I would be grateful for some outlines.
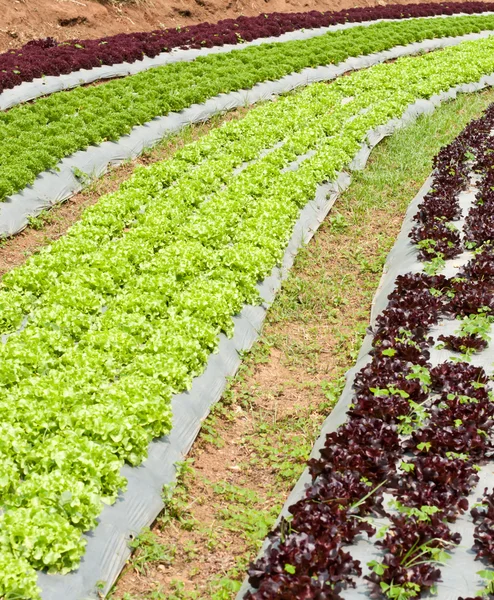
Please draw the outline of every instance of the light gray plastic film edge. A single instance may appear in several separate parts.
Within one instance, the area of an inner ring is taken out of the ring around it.
[[[421,597],[427,600],[456,600],[460,596],[475,596],[482,583],[476,573],[485,567],[482,562],[475,562],[472,550],[474,525],[467,512],[458,518],[452,529],[461,533],[463,542],[452,553],[452,558],[441,567],[442,581],[438,583],[436,594],[423,593]],[[400,231],[395,243],[386,260],[381,278],[372,303],[370,324],[374,324],[377,317],[387,305],[388,295],[394,290],[396,277],[401,274],[421,271],[422,264],[417,259],[417,251],[409,238],[409,234],[414,224],[412,220],[418,209],[419,204],[431,187],[433,177],[429,177],[409,205]],[[353,384],[355,376],[371,358],[369,352],[372,347],[373,335],[367,334],[364,339],[355,366],[347,372],[345,387],[335,408],[324,422],[320,434],[313,447],[310,458],[317,458],[328,434],[336,431],[339,426],[347,420],[346,413],[354,397]],[[358,536],[357,542],[346,547],[354,559],[360,560],[365,575],[365,563],[370,560],[382,561],[382,555],[374,545],[363,536]],[[278,519],[288,514],[288,508],[302,498],[306,489],[311,483],[311,476],[306,468],[286,501]],[[494,473],[492,463],[481,468],[479,483],[470,495],[469,499],[471,503],[477,501],[485,487],[491,489],[494,485]],[[368,600],[370,596],[365,581],[359,576],[356,589],[348,589],[340,593],[346,600]],[[490,345],[483,359],[477,359],[477,365],[482,365],[491,373],[494,354],[494,346]],[[252,589],[245,578],[236,600],[243,600],[248,590]],[[266,539],[258,556],[262,556],[270,543]],[[434,365],[440,362],[436,356],[432,361]],[[444,97],[449,97],[449,93],[445,93]],[[456,329],[453,321],[450,325]]]
[[[163,486],[175,480],[174,464],[187,454],[212,406],[221,396],[226,386],[227,377],[234,375],[240,364],[238,352],[249,348],[258,337],[269,304],[287,275],[298,249],[311,238],[330,210],[337,197],[350,183],[350,176],[342,171],[336,181],[319,185],[314,199],[304,207],[295,226],[280,268],[275,267],[271,275],[258,286],[265,304],[261,306],[246,306],[235,319],[234,337],[230,340],[222,336],[218,353],[210,357],[205,372],[194,380],[190,391],[176,396],[172,399],[173,428],[169,436],[153,441],[150,445],[148,459],[138,468],[123,467],[123,472],[129,481],[127,490],[112,507],[105,507],[100,515],[98,529],[87,534],[87,548],[78,570],[65,576],[38,574],[43,600],[80,600],[99,597],[95,587],[97,581],[105,581],[105,593],[109,590],[121,571],[130,553],[127,543],[130,537],[152,522],[162,508],[161,491]],[[362,149],[372,148],[385,136],[415,119],[418,115],[431,112],[444,99],[449,99],[466,88],[470,91],[472,84],[464,84],[426,101],[419,101],[409,106],[400,119],[396,119],[368,133],[368,143],[362,143]],[[323,427],[334,429],[345,420],[346,408],[341,399]],[[368,156],[367,150],[364,157],[360,151],[352,163],[354,169],[362,169]],[[351,374],[360,368],[360,360],[348,376],[344,395],[351,397]],[[313,452],[323,443],[326,430],[315,445]],[[484,77],[477,85],[482,89]],[[494,84],[494,77],[490,77],[490,85]]]
[[[105,65],[88,69],[82,69],[66,74],[37,78],[29,82],[24,82],[11,89],[4,90],[0,95],[0,110],[6,110],[14,106],[37,98],[91,83],[99,80],[116,78],[136,74],[157,67],[178,62],[190,62],[199,57],[214,54],[225,53],[263,44],[290,41],[304,40],[323,35],[329,32],[363,26],[370,26],[380,22],[398,22],[412,20],[413,18],[405,19],[377,19],[372,21],[340,24],[324,27],[309,29],[303,29],[285,33],[277,37],[272,36],[238,44],[228,44],[211,48],[193,49],[174,49],[169,52],[164,52],[154,57],[145,57],[132,63],[125,62],[112,65]],[[469,14],[465,13],[456,13],[452,15],[438,15],[427,17],[415,17],[422,19],[431,19],[466,16],[488,16],[494,13],[487,11],[482,13]]]
[[[290,74],[276,81],[268,81],[257,84],[252,88],[218,95],[201,104],[194,104],[178,113],[170,113],[163,117],[158,117],[143,125],[133,128],[130,134],[123,136],[116,142],[106,142],[75,153],[59,162],[56,171],[46,171],[40,174],[32,185],[0,202],[0,237],[7,237],[17,233],[27,226],[29,218],[69,198],[86,187],[90,179],[97,178],[107,171],[109,165],[115,165],[136,157],[146,148],[152,147],[168,135],[176,132],[188,124],[206,121],[216,114],[242,106],[251,105],[311,83],[332,80],[346,72],[361,69],[396,58],[460,44],[465,41],[490,37],[494,32],[489,32],[418,42],[365,56],[350,58],[340,64],[305,69],[298,73]],[[84,183],[75,174],[87,174]]]

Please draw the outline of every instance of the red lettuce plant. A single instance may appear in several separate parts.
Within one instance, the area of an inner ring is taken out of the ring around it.
[[[431,369],[431,373],[432,386],[435,391],[447,393],[454,393],[467,396],[483,398],[486,396],[485,385],[488,381],[487,375],[482,367],[477,367],[464,362],[455,363],[449,362],[445,362]]]
[[[459,352],[463,352],[472,351],[479,352],[486,348],[489,343],[476,334],[469,334],[464,336],[449,335],[449,336],[440,335],[438,338],[439,341],[443,342],[446,348],[452,351]]]
[[[310,473],[315,478],[321,475],[330,476],[338,472],[346,474],[350,472],[356,473],[360,478],[364,477],[371,482],[378,483],[384,480],[394,469],[394,462],[400,450],[399,439],[395,428],[385,423],[381,420],[366,416],[361,418],[352,418],[335,432],[327,436],[325,444],[320,453],[321,459],[313,459],[308,462]],[[359,493],[352,497],[360,497]]]
[[[287,536],[284,541],[273,547],[249,569],[249,583],[258,590],[247,594],[246,598],[253,600],[266,600],[272,598],[291,600],[318,598],[322,600],[334,600],[342,598],[338,593],[349,585],[355,587],[351,576],[362,574],[359,562],[352,559],[350,555],[342,549],[342,542],[338,537],[328,540],[317,540],[305,533],[295,533]]]
[[[489,281],[494,281],[494,247],[489,245],[483,247],[482,251],[475,255],[475,257],[469,261],[462,271],[461,276],[474,281],[478,280],[484,282]]]
[[[437,514],[432,514],[425,520],[413,515],[401,515],[391,517],[392,526],[382,541],[377,541],[376,545],[381,546],[385,552],[384,559],[379,565],[375,565],[372,574],[365,577],[370,583],[372,597],[380,598],[384,589],[388,590],[399,587],[418,592],[430,588],[440,580],[441,573],[437,565],[444,556],[445,550],[461,542],[461,536],[457,533],[453,534],[448,527]],[[389,597],[397,597],[390,594]]]
[[[482,558],[494,566],[494,492],[488,493],[488,489],[485,489],[481,505],[473,508],[471,512],[474,522],[477,524],[474,531],[474,549],[476,552],[476,559]]]
[[[434,506],[442,510],[442,515],[451,521],[455,520],[458,514],[468,509],[468,502],[466,497],[477,483],[479,478],[473,466],[464,460],[457,458],[450,459],[436,454],[429,454],[422,456],[418,456],[403,464],[403,469],[393,479],[388,486],[405,506],[421,508],[425,506]]]

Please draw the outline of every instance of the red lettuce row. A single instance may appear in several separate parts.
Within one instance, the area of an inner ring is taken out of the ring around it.
[[[437,394],[427,401],[427,414],[421,413],[418,404],[416,418],[421,425],[406,432],[410,434],[402,445],[405,455],[411,456],[387,483],[387,491],[393,492],[410,512],[407,516],[391,517],[392,525],[384,541],[376,542],[385,552],[382,563],[366,578],[370,582],[373,597],[380,597],[383,593],[390,598],[399,586],[417,596],[440,580],[440,571],[437,567],[442,552],[461,540],[450,532],[448,525],[469,508],[467,497],[478,482],[477,467],[491,457],[493,449],[489,434],[493,423],[494,408],[486,388],[488,377],[483,369],[466,363],[446,362],[430,370],[430,391]],[[461,216],[457,195],[468,187],[472,169],[480,174],[481,189],[489,190],[489,147],[494,118],[494,108],[490,107],[482,119],[471,123],[455,141],[440,152],[435,161],[435,172],[431,189],[424,199],[415,218],[419,224],[410,235],[419,247],[419,258],[428,259],[426,248],[433,248],[444,260],[462,252],[461,237],[448,234],[453,231],[449,222]],[[488,246],[468,263],[459,277],[448,280],[439,275],[432,286],[424,275],[410,275],[398,279],[390,304],[379,320],[390,323],[389,311],[393,296],[413,289],[417,296],[427,288],[439,302],[436,306],[425,296],[423,306],[427,316],[426,326],[437,322],[437,311],[443,316],[454,318],[494,310],[494,291],[483,279],[483,269],[488,270],[492,256]],[[465,346],[478,351],[485,347],[485,341],[473,336],[440,336],[452,350],[463,350]],[[425,333],[420,329],[410,331],[410,337],[424,337]],[[474,244],[491,243],[494,232]],[[418,321],[413,314],[404,317],[413,327]],[[475,222],[471,215],[479,209],[475,206],[469,212],[466,223]],[[424,233],[430,234],[430,246],[419,243],[428,237]],[[435,513],[426,512],[426,520],[421,513],[427,508],[440,511]],[[406,544],[407,532],[414,543]],[[476,204],[482,208],[484,204],[480,198]]]
[[[397,401],[401,408],[396,418],[403,420],[401,432],[409,434],[402,445],[404,455],[413,457],[405,461],[386,485],[387,491],[394,493],[410,513],[406,516],[391,516],[392,524],[384,540],[376,542],[385,552],[382,562],[366,578],[370,583],[372,597],[391,596],[400,588],[418,596],[440,580],[440,571],[437,567],[442,552],[459,543],[459,536],[450,532],[448,524],[469,508],[467,497],[478,482],[476,464],[484,462],[491,456],[493,450],[489,435],[494,414],[494,409],[485,387],[488,379],[484,369],[464,363],[443,363],[429,371],[427,385],[440,396],[417,403],[415,398],[416,413],[409,428],[410,416],[405,411],[403,400]],[[492,126],[493,112],[492,108],[483,119],[473,123],[449,146],[442,150],[435,162],[436,171],[431,190],[425,197],[415,218],[419,224],[410,235],[419,247],[419,256],[424,257],[424,246],[419,243],[429,237],[436,244],[430,244],[445,259],[462,252],[460,235],[450,236],[449,222],[460,217],[458,194],[468,187],[471,168],[482,172],[481,180],[486,177],[483,158]],[[491,290],[481,289],[480,282],[461,277],[448,280],[441,276],[431,277],[419,274],[399,277],[387,308],[376,322],[377,346],[381,345],[392,330],[395,335],[398,323],[407,324],[408,340],[424,342],[426,334],[418,318],[422,309],[427,317],[423,323],[427,328],[436,323],[439,315],[454,317],[477,313],[492,306],[493,295]],[[472,275],[480,269],[476,256],[464,269]],[[467,339],[474,350],[481,350],[484,346],[474,335]],[[389,371],[389,367],[382,363],[366,367],[367,373],[380,370]],[[401,376],[396,375],[394,387],[404,398]],[[453,335],[446,340],[454,347]],[[435,302],[426,295],[432,291]],[[393,348],[388,337],[386,348]],[[407,403],[414,396],[406,394]],[[390,406],[396,413],[396,402]]]
[[[220,46],[227,44],[234,44],[266,37],[277,37],[289,31],[322,27],[349,22],[362,22],[380,19],[398,19],[463,13],[472,14],[494,10],[494,2],[445,2],[353,8],[336,12],[274,13],[264,14],[254,17],[241,17],[223,20],[216,23],[203,23],[182,28],[178,27],[139,33],[123,34],[90,40],[77,39],[60,43],[51,38],[30,41],[20,49],[10,50],[0,55],[0,92],[42,76],[66,74],[77,70],[140,60],[145,56],[152,57],[175,48],[196,48]]]
[[[454,318],[484,312],[494,312],[494,252],[488,244],[494,240],[494,229],[489,239],[475,240],[476,245],[485,244],[455,278],[421,273],[398,276],[387,306],[374,324],[371,359],[354,378],[355,393],[346,424],[327,436],[319,457],[309,461],[310,483],[302,499],[288,508],[289,514],[270,536],[270,544],[264,555],[249,567],[249,581],[253,588],[245,598],[259,600],[308,598],[339,599],[346,586],[355,586],[355,576],[361,576],[362,566],[351,557],[351,544],[357,535],[375,533],[369,517],[387,515],[391,523],[383,539],[374,543],[384,552],[381,563],[370,562],[371,573],[366,576],[371,598],[395,597],[400,588],[415,598],[431,588],[442,578],[438,566],[460,539],[459,534],[450,532],[449,524],[468,509],[468,496],[478,482],[477,466],[486,462],[494,452],[490,434],[494,419],[494,407],[487,389],[489,379],[484,369],[465,362],[445,362],[433,368],[428,361],[433,340],[428,331],[443,318]],[[433,241],[444,242],[445,229],[428,225],[445,225],[461,216],[458,195],[467,188],[472,169],[480,175],[479,199],[465,220],[473,225],[472,213],[491,206],[482,199],[491,191],[490,132],[494,124],[494,104],[481,119],[471,123],[457,139],[436,156],[432,190],[426,195],[415,218],[418,224],[412,236],[420,243],[419,231],[428,229]],[[479,556],[494,559],[494,494],[489,496],[484,511],[477,510],[476,550]],[[400,499],[397,513],[387,514],[382,502],[385,491]],[[460,338],[472,350],[481,350],[484,346],[475,335]],[[453,350],[462,349],[453,335],[445,340]],[[457,253],[463,250],[460,236],[452,240]]]
[[[435,174],[431,189],[424,198],[414,219],[418,223],[409,235],[419,249],[419,260],[430,260],[434,258],[449,259],[459,255],[464,249],[459,233],[451,222],[461,216],[458,198],[459,193],[467,189],[470,181],[469,176],[472,169],[472,159],[476,161],[477,168],[483,169],[483,159],[489,140],[489,133],[494,123],[494,114],[491,108],[484,117],[469,124],[461,134],[450,144],[441,150],[434,161]],[[473,221],[475,211],[470,211],[466,221]],[[466,225],[466,236],[468,240],[473,241]]]
[[[492,238],[492,232],[494,224],[494,177],[490,171],[488,175],[482,179],[476,198],[476,203],[467,217],[465,229],[466,239],[470,242],[472,246],[477,247],[487,242],[490,242]],[[489,155],[492,150],[488,149]]]

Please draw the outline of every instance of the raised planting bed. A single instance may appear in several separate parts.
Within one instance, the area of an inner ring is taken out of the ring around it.
[[[56,166],[61,159],[93,145],[115,140],[132,131],[133,127],[148,123],[157,117],[181,110],[228,92],[245,90],[261,82],[274,81],[307,68],[339,63],[347,58],[379,52],[425,39],[447,38],[494,30],[494,16],[474,16],[375,24],[366,28],[356,28],[309,39],[250,48],[221,55],[206,56],[189,63],[180,63],[164,66],[95,87],[81,88],[40,99],[32,104],[15,107],[6,113],[0,113],[0,136],[3,142],[0,148],[0,200],[5,200],[10,195],[33,183],[37,175]]]

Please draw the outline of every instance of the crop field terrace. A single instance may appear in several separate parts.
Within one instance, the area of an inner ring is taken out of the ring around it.
[[[0,98],[52,78],[173,54],[179,62],[143,68],[139,73],[36,97],[0,112],[0,273],[0,598],[7,600],[159,599],[262,600],[382,598],[487,598],[494,595],[493,355],[490,345],[494,308],[494,227],[492,170],[494,163],[494,4],[469,2],[379,6],[335,12],[280,13],[62,44],[47,38],[0,55]],[[68,163],[81,192],[67,186],[66,195],[30,199],[47,176],[64,180]],[[147,136],[158,121],[207,107],[207,114],[158,139]],[[97,178],[107,143],[118,149],[120,166]],[[9,236],[9,216],[24,213],[28,227]],[[142,145],[128,162],[126,150],[135,131],[142,132]],[[237,97],[263,85],[268,92],[242,106]],[[95,171],[76,168],[76,156],[88,156]],[[289,89],[280,85],[289,77],[299,77]]]

